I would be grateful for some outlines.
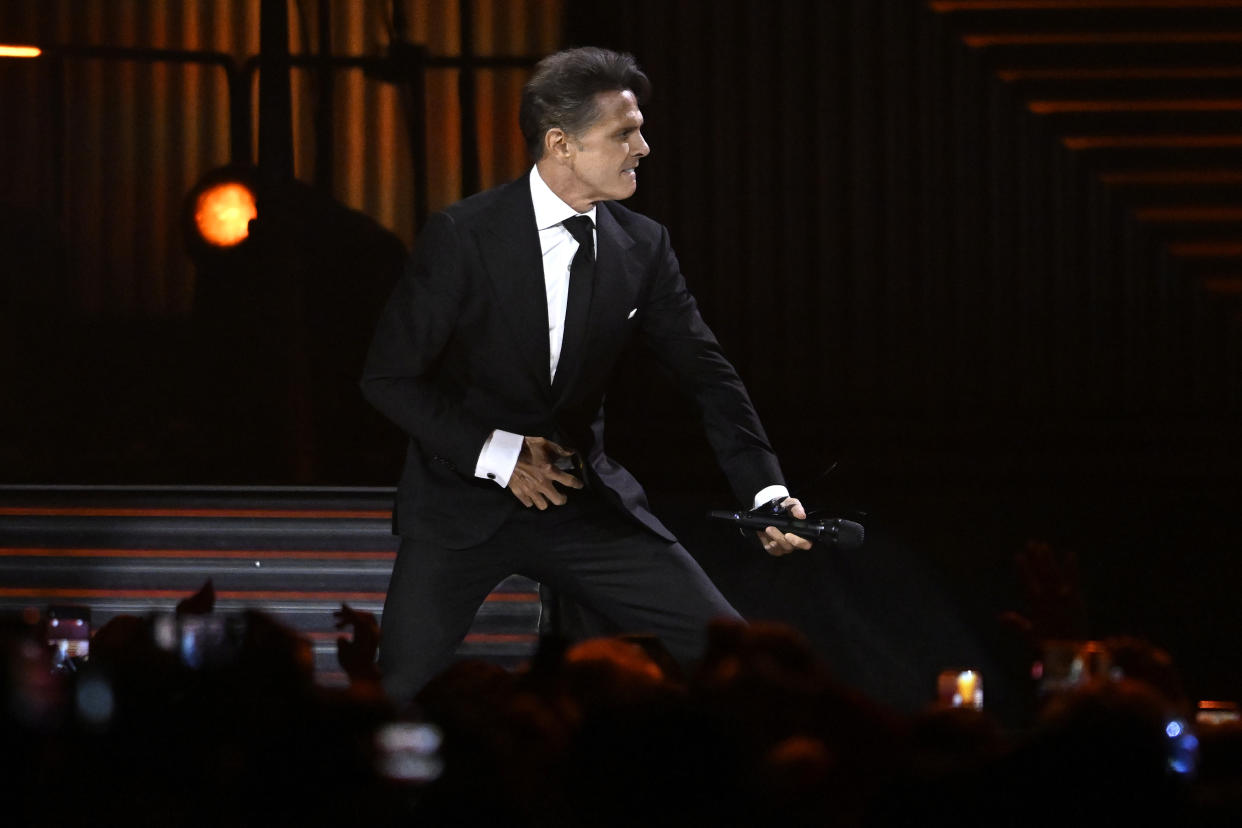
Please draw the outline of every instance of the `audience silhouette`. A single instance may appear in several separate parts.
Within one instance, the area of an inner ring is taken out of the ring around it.
[[[0,619],[0,763],[3,824],[17,826],[319,825],[704,826],[1098,825],[1103,824],[1242,825],[1242,725],[1198,723],[1166,654],[1132,638],[1106,642],[1113,671],[1038,701],[1039,716],[1029,725],[1005,728],[982,710],[931,707],[915,716],[896,714],[842,686],[799,633],[777,624],[715,624],[702,662],[686,676],[655,640],[636,635],[594,639],[569,647],[550,638],[525,670],[510,671],[479,661],[460,661],[426,686],[410,710],[392,710],[381,694],[374,665],[379,630],[372,615],[341,606],[338,654],[350,686],[330,689],[315,684],[308,642],[262,613],[216,616],[210,583],[167,616],[116,616],[94,634],[89,659],[69,671],[53,671],[37,613]]]

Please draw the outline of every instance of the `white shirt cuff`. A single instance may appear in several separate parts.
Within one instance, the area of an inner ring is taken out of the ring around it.
[[[475,477],[492,480],[504,489],[508,484],[523,445],[524,436],[497,429],[492,432],[482,448],[474,471]]]
[[[755,496],[752,508],[756,508],[777,498],[783,499],[789,496],[789,491],[784,485],[770,485],[759,491]]]

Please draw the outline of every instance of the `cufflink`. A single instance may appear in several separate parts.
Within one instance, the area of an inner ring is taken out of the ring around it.
[[[495,480],[497,476],[493,473],[489,472],[488,474],[487,472],[487,478],[491,480]]]
[[[637,309],[636,307],[629,312],[627,319],[631,319],[636,315]]]

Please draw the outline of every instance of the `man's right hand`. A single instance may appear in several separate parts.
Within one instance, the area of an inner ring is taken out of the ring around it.
[[[516,465],[510,477],[508,487],[524,506],[545,510],[551,505],[564,505],[568,498],[556,487],[557,483],[572,489],[583,489],[583,481],[554,465],[558,459],[574,456],[572,452],[547,439],[540,437],[525,436]]]

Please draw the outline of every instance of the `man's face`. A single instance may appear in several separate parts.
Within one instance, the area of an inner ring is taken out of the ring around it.
[[[565,200],[572,204],[582,201],[621,200],[633,195],[636,189],[636,169],[640,159],[649,154],[649,148],[641,133],[643,119],[634,92],[627,90],[598,93],[596,97],[600,115],[596,121],[581,134],[568,137],[569,163],[574,198]]]

